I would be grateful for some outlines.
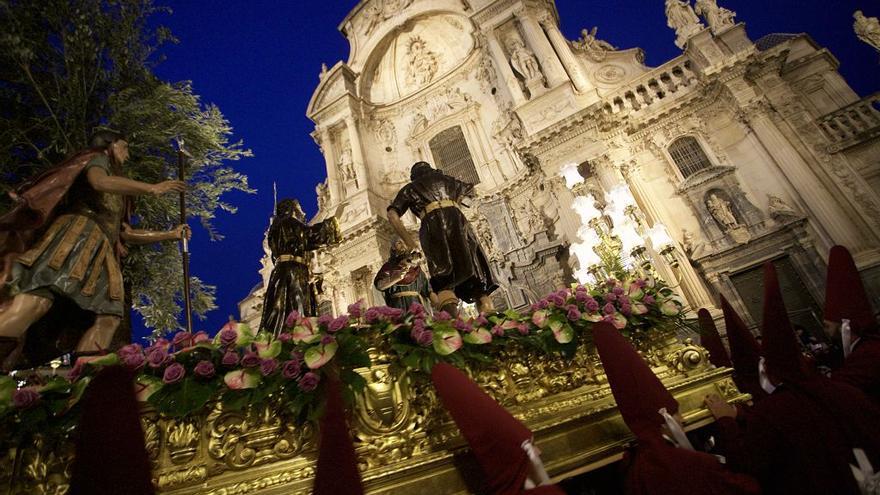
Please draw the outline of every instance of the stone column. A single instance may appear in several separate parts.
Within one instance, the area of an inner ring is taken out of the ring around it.
[[[829,190],[827,185],[821,184],[810,171],[810,167],[777,128],[766,113],[759,111],[749,121],[757,139],[801,196],[803,204],[809,208],[810,216],[816,220],[816,227],[825,231],[831,238],[831,243],[846,245],[851,249],[860,250],[870,245],[870,240],[860,233],[840,204],[840,198],[836,198]],[[824,249],[831,249],[827,244]]]
[[[344,119],[349,136],[349,143],[351,147],[352,155],[352,159],[355,165],[355,169],[358,177],[358,190],[368,189],[370,181],[366,168],[359,134],[354,116],[348,114]]]
[[[495,63],[495,67],[499,70],[501,77],[507,87],[515,108],[526,101],[525,97],[519,82],[512,70],[505,54],[497,38],[493,27],[484,31],[488,44],[488,48]]]
[[[544,11],[539,18],[539,22],[544,28],[551,43],[576,89],[580,94],[594,89],[594,86],[590,83],[579,62],[571,51],[570,47],[562,33],[560,31],[553,17],[548,11]]]
[[[678,281],[683,291],[683,295],[691,305],[693,309],[706,308],[714,308],[716,304],[703,281],[682,253],[681,249],[677,245],[676,252],[679,263],[677,268],[668,267],[675,277],[669,284],[674,285],[673,280]],[[622,173],[632,193],[645,215],[647,223],[651,226],[658,222],[662,222],[668,228],[672,225],[668,222],[664,222],[654,203],[650,200],[651,196],[642,179],[638,162],[632,160],[621,168]]]
[[[341,190],[338,175],[337,165],[330,131],[324,127],[317,129],[320,148],[324,156],[328,179],[328,186],[330,198],[328,207],[337,204],[341,198]]]
[[[567,77],[561,64],[547,38],[535,19],[524,9],[520,9],[513,12],[522,27],[528,46],[535,54],[538,61],[551,89],[556,87],[567,81]]]

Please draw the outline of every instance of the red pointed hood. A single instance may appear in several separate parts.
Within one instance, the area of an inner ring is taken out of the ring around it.
[[[496,494],[521,494],[529,466],[528,456],[522,447],[522,443],[533,438],[532,432],[489,396],[485,393],[461,371],[446,363],[437,363],[432,370],[431,377],[437,392],[444,406],[449,412],[471,449],[481,467],[485,476],[486,492]]]
[[[313,495],[334,495],[343,494],[360,495],[364,493],[357,465],[357,458],[348,425],[346,421],[343,401],[341,393],[341,385],[338,379],[332,378],[327,381],[327,402],[325,412],[320,423],[320,440],[316,474],[313,491]]]
[[[707,309],[701,308],[698,312],[698,319],[700,327],[700,344],[709,351],[709,359],[711,363],[717,367],[727,367],[729,368],[733,366],[729,356],[722,342],[714,321]]]
[[[651,441],[661,438],[661,426],[665,421],[658,411],[664,407],[671,416],[678,411],[678,404],[646,363],[639,355],[635,349],[609,322],[599,322],[594,326],[593,337],[607,377],[620,412],[626,424],[640,441]]]
[[[797,339],[789,320],[786,308],[784,304],[775,267],[772,263],[768,262],[764,264],[764,303],[762,325],[762,353],[764,357],[768,373],[776,378],[786,382],[799,381],[805,378],[805,369]]]
[[[834,246],[830,251],[826,281],[826,296],[824,312],[824,320],[840,323],[844,319],[850,320],[851,330],[855,335],[860,336],[864,333],[877,331],[877,327],[870,302],[855,263],[849,251],[844,246]]]
[[[134,393],[134,376],[132,372],[119,366],[112,366],[104,369],[91,381],[82,400],[82,415],[78,427],[75,458],[73,463],[70,490],[71,495],[106,495],[118,494],[123,486],[125,494],[142,495],[154,494],[154,488],[151,481],[151,465],[145,445],[143,432],[140,421],[140,408]]]
[[[735,371],[734,381],[740,390],[750,394],[757,399],[766,396],[766,392],[760,387],[758,365],[761,355],[761,347],[738,313],[734,309],[722,294],[721,304],[724,315],[726,332],[730,349],[730,357]]]

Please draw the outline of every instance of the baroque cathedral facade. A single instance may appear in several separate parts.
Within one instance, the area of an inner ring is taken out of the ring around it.
[[[838,72],[836,58],[805,34],[772,34],[753,42],[733,12],[711,0],[665,0],[668,25],[681,54],[657,67],[646,67],[642,49],[617,49],[585,29],[578,40],[565,39],[553,0],[361,0],[338,27],[350,44],[349,59],[323,68],[306,113],[316,126],[312,136],[326,159],[327,179],[316,187],[320,208],[313,221],[337,216],[344,240],[315,254],[312,270],[322,279],[321,311],[339,314],[359,298],[372,305],[384,303],[371,281],[388,253],[393,234],[384,212],[396,193],[408,181],[410,165],[422,159],[448,174],[476,184],[477,197],[464,210],[485,249],[501,287],[494,295],[498,307],[520,307],[571,281],[578,262],[568,248],[577,241],[581,221],[571,206],[576,194],[591,194],[598,199],[617,186],[626,185],[635,201],[637,214],[647,227],[663,223],[676,244],[670,256],[650,252],[655,270],[676,287],[689,308],[716,308],[718,292],[755,321],[760,317],[760,267],[766,260],[776,263],[794,321],[815,327],[824,295],[825,259],[832,244],[843,244],[852,250],[872,297],[880,292],[880,94],[861,100]],[[257,325],[271,262],[266,256],[261,272],[264,280],[240,304],[241,320]],[[574,163],[585,183],[571,191],[559,171]],[[419,223],[409,212],[403,220],[414,231]]]

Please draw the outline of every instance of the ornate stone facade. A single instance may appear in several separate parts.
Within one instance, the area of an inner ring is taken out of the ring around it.
[[[655,68],[644,65],[640,48],[618,49],[586,29],[579,40],[567,40],[559,30],[557,9],[551,0],[365,0],[358,3],[339,27],[352,46],[348,60],[335,63],[322,75],[306,112],[315,123],[314,137],[326,158],[327,176],[316,221],[336,214],[345,238],[341,244],[319,253],[315,268],[324,273],[324,309],[339,313],[358,298],[381,304],[381,296],[364,283],[386,255],[391,235],[384,209],[407,178],[410,165],[419,159],[478,181],[478,197],[466,210],[487,250],[501,288],[495,297],[508,306],[521,306],[571,278],[575,262],[568,258],[568,246],[575,241],[580,222],[570,206],[574,196],[558,178],[561,167],[575,162],[588,176],[588,187],[598,194],[627,183],[647,226],[663,222],[678,244],[673,265],[654,255],[656,270],[677,285],[691,307],[714,307],[720,291],[744,311],[747,286],[737,287],[738,277],[768,260],[787,263],[815,301],[822,301],[824,260],[832,244],[848,245],[876,296],[880,275],[880,118],[875,97],[860,99],[837,72],[835,59],[806,35],[770,35],[753,43],[733,13],[713,0],[666,0],[670,37],[682,47],[682,54]],[[445,146],[455,146],[455,163],[445,163],[436,138],[443,133]],[[416,230],[418,221],[408,213],[404,223]]]

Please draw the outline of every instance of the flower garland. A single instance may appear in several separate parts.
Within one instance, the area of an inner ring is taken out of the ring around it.
[[[348,306],[348,314],[338,316],[304,317],[293,311],[286,319],[284,331],[277,336],[253,332],[246,324],[230,321],[212,339],[205,333],[178,332],[172,340],[160,339],[148,348],[133,343],[107,355],[80,359],[65,378],[53,377],[44,383],[17,388],[11,376],[0,377],[0,443],[12,445],[35,432],[69,432],[77,422],[77,404],[92,377],[104,366],[121,365],[135,371],[138,399],[149,403],[162,415],[180,417],[197,413],[216,400],[227,410],[239,410],[246,406],[269,403],[298,423],[318,418],[325,374],[337,373],[351,394],[363,389],[365,381],[354,369],[370,366],[368,335],[381,335],[397,357],[397,366],[428,372],[436,362],[443,361],[460,366],[476,362],[491,362],[499,349],[511,345],[524,345],[547,354],[573,355],[581,338],[590,338],[593,323],[606,320],[623,332],[685,325],[684,309],[669,286],[652,278],[625,280],[610,279],[591,288],[580,285],[550,293],[522,314],[514,310],[466,319],[454,318],[442,311],[432,316],[416,302],[405,311],[385,306],[364,309],[362,301]]]

